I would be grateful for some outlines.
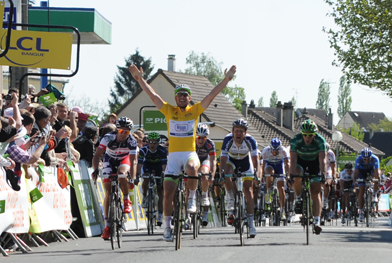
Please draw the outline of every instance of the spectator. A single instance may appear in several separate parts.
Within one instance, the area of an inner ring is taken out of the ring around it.
[[[71,141],[72,141],[76,138],[77,134],[77,127],[76,122],[77,116],[77,112],[71,111],[69,113],[70,120],[67,120],[68,110],[68,106],[64,103],[58,103],[57,106],[57,118],[53,127],[56,131],[60,131],[59,130],[66,125],[68,126],[72,129],[72,133],[70,137]],[[65,140],[61,140],[55,150],[56,153],[62,153],[66,152],[65,144]]]
[[[104,124],[104,127],[109,124],[113,124],[115,125],[117,121],[117,117],[115,113],[111,113],[108,118],[108,122]]]
[[[144,135],[142,142],[143,146],[148,145],[149,141],[148,135]]]
[[[142,147],[143,147],[143,139],[141,137],[140,138],[138,134],[134,133],[132,133],[133,137],[137,140],[138,150]]]
[[[96,140],[97,134],[97,127],[93,126],[89,126],[85,128],[85,132],[81,135],[77,137],[73,143],[74,147],[80,154],[80,160],[84,160],[88,163],[88,167],[91,167],[93,158],[95,153],[95,149],[94,142]]]
[[[83,134],[84,132],[84,130],[86,126],[88,118],[88,115],[83,113],[79,113],[78,116],[77,126],[79,130],[79,134]]]

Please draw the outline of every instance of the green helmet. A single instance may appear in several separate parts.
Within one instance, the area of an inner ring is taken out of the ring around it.
[[[175,94],[176,96],[178,92],[182,90],[183,90],[189,93],[190,96],[191,94],[191,88],[186,84],[182,84],[178,85],[175,89]]]
[[[160,134],[156,132],[151,132],[148,134],[148,138],[151,140],[159,140],[160,138]]]
[[[310,119],[306,119],[308,120],[303,121],[301,125],[301,128],[302,132],[307,132],[316,133],[318,129],[316,123],[312,120]]]

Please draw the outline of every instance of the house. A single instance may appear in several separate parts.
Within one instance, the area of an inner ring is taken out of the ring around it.
[[[332,134],[338,130],[333,124],[333,115],[330,110],[327,116],[327,122],[317,116],[311,114],[307,111],[303,111],[299,117],[294,118],[294,109],[291,102],[283,104],[279,101],[275,110],[276,112],[274,117],[261,108],[254,107],[254,104],[249,106],[246,110],[249,121],[258,131],[268,143],[274,136],[279,138],[284,146],[288,146],[292,137],[300,132],[300,126],[303,121],[307,119],[311,119],[315,121],[319,128],[319,132],[326,140],[330,145],[332,149],[336,149],[338,142],[332,140]],[[343,137],[342,141],[339,142],[339,150],[348,153],[359,153],[364,147],[368,147],[367,143],[358,140],[348,134],[342,133]],[[385,153],[381,151],[378,148],[372,147],[373,152],[380,157]],[[246,103],[242,106],[246,108]]]
[[[338,123],[338,126],[343,129],[347,129],[352,127],[354,123],[358,123],[360,128],[363,130],[368,130],[368,126],[373,123],[377,124],[386,117],[384,113],[378,112],[368,112],[352,111],[348,111]]]
[[[175,105],[174,94],[175,87],[180,84],[188,84],[191,88],[192,92],[191,97],[191,104],[201,101],[211,90],[214,87],[207,78],[203,76],[199,76],[176,72],[175,69],[173,55],[169,55],[169,59],[168,70],[159,69],[148,81],[155,91],[168,103]],[[216,145],[219,150],[224,137],[232,131],[232,124],[234,120],[244,117],[226,98],[221,92],[212,102],[212,103],[200,117],[199,122],[206,122],[213,123],[210,127],[210,134],[209,138],[213,139]],[[126,116],[132,119],[134,123],[138,125],[143,124],[143,116],[148,110],[157,111],[153,103],[146,93],[140,90],[115,113],[120,117]],[[260,148],[264,148],[268,144],[257,130],[251,124],[248,131],[256,140]],[[167,129],[162,129],[163,134]]]
[[[364,133],[364,142],[365,142],[373,147],[375,147],[378,149],[382,150],[385,154],[386,155],[382,157],[384,158],[388,158],[386,157],[392,156],[392,148],[390,142],[392,142],[392,132],[375,132],[372,130]]]

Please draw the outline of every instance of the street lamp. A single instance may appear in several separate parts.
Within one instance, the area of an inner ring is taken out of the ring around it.
[[[337,131],[333,132],[332,136],[332,140],[337,142],[336,153],[336,162],[338,165],[338,173],[339,171],[339,143],[343,138],[342,133],[340,131]]]

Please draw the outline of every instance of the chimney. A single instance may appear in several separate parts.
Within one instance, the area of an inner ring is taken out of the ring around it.
[[[247,111],[248,109],[246,101],[243,101],[242,103],[242,107],[241,112],[242,114],[245,118],[246,120],[247,116]]]
[[[294,124],[294,108],[291,101],[287,103],[284,103],[283,110],[283,126],[288,129],[293,130]]]
[[[255,104],[253,98],[250,103],[249,108],[255,108]]]
[[[278,101],[276,108],[277,108],[277,125],[280,127],[282,127],[283,123],[283,104],[282,106],[281,101]]]
[[[175,72],[175,55],[168,55],[168,71]]]
[[[331,112],[331,108],[329,108],[329,112],[327,117],[328,119],[328,129],[332,130],[333,126],[333,114]]]

